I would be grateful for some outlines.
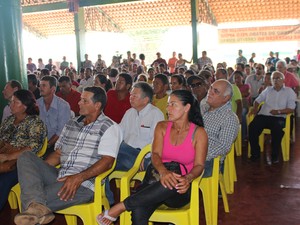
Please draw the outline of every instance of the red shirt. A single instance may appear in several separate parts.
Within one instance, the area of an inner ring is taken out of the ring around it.
[[[120,123],[125,113],[131,106],[129,99],[130,94],[128,92],[128,95],[122,100],[118,100],[117,94],[116,90],[109,90],[107,93],[107,102],[106,106],[104,110],[104,114],[110,118],[117,123]]]
[[[77,117],[79,114],[79,107],[78,102],[80,101],[81,97],[81,93],[78,92],[72,89],[71,88],[71,92],[67,95],[62,95],[61,91],[57,92],[56,95],[61,98],[68,102],[72,111],[74,112]]]
[[[287,71],[286,71],[284,75],[285,77],[285,85],[286,87],[295,88],[299,86],[299,84],[298,80],[294,74]]]

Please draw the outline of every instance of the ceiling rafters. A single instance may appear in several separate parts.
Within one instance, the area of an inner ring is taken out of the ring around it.
[[[117,24],[120,30],[128,32],[136,30],[141,30],[179,26],[190,26],[191,20],[190,0],[153,0],[149,1],[127,0],[80,0],[80,6],[91,7],[99,7],[111,20],[115,24]],[[292,19],[297,19],[299,22],[300,14],[300,7],[299,0],[205,0],[199,0],[199,17],[201,13],[206,16],[198,18],[199,22],[203,22],[213,24],[215,20],[219,24],[223,23],[254,21],[268,21],[281,19],[285,20]],[[47,0],[42,4],[42,0],[34,0],[40,2],[33,4],[33,0],[24,0],[23,11],[23,21],[40,33],[46,36],[60,34],[67,34],[74,33],[74,24],[72,14],[67,11],[67,2],[60,0]],[[105,21],[96,17],[98,22],[98,29],[105,29]],[[25,2],[31,2],[32,6]]]

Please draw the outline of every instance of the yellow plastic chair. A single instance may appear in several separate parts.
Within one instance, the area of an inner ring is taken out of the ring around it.
[[[287,114],[286,116],[285,127],[283,128],[284,134],[283,139],[282,137],[281,145],[282,151],[283,161],[289,161],[290,155],[290,146],[291,128],[291,115],[294,115],[292,114]],[[259,137],[259,143],[261,151],[262,153],[264,150],[264,135],[267,134],[271,134],[271,133],[270,129],[264,129]],[[248,156],[250,159],[251,155],[251,150],[250,141],[248,144]],[[252,114],[251,116],[247,116],[249,119],[249,125],[254,118],[254,116]],[[295,127],[292,128],[295,129]]]
[[[170,222],[176,224],[188,224],[190,225],[199,224],[199,183],[201,180],[201,175],[192,182],[191,199],[191,203],[179,209],[173,209],[163,206],[156,210],[150,218],[149,224],[153,224],[152,221],[161,222]],[[121,202],[130,195],[130,183],[134,180],[138,180],[142,181],[145,174],[145,172],[140,172],[139,170],[140,164],[142,160],[147,153],[151,151],[151,145],[144,147],[138,156],[132,168],[122,176],[121,181],[121,190],[120,188],[121,196]],[[126,225],[131,224],[131,213],[126,211],[120,215],[120,225]]]
[[[240,124],[239,129],[239,131],[236,139],[234,143],[235,148],[236,152],[237,157],[238,156],[241,156],[242,154],[242,128]]]
[[[115,166],[116,162],[116,159],[113,164],[112,168],[103,173],[98,175],[95,180],[95,184],[94,201],[90,203],[88,203],[77,205],[72,206],[68,208],[57,211],[54,213],[63,214],[64,214],[65,218],[66,221],[68,225],[77,225],[77,217],[80,217],[82,220],[84,225],[90,225],[97,224],[96,220],[96,216],[100,213],[102,212],[102,207],[103,205],[105,210],[110,208],[109,203],[105,195],[105,187],[104,182],[102,182],[113,170]]]
[[[115,181],[119,183],[120,191],[120,200],[122,201],[130,195],[130,187],[132,187],[135,180],[142,181],[144,177],[145,173],[145,171],[139,171],[140,165],[142,161],[147,154],[151,152],[152,145],[150,144],[149,144],[142,149],[137,157],[133,166],[129,171],[115,171],[109,176],[111,179],[115,179],[117,180]],[[131,224],[131,217],[130,212],[125,211],[125,212],[120,215],[120,225],[124,225]]]
[[[11,208],[12,209],[17,209],[19,207],[20,211],[21,210],[21,206],[19,201],[18,200],[17,194],[21,193],[20,192],[19,188],[20,190],[19,184],[16,184],[11,190],[8,197],[8,201]],[[44,140],[44,142],[42,148],[38,151],[37,156],[40,157],[41,157],[46,153],[48,140],[47,137]]]
[[[214,162],[212,176],[210,177],[203,177],[200,183],[200,188],[202,192],[203,198],[204,207],[206,222],[207,225],[217,225],[218,221],[218,196],[219,184],[220,186],[224,207],[224,211],[228,213],[229,212],[229,208],[227,196],[225,189],[224,180],[223,176],[220,172],[220,157],[214,158]]]
[[[147,154],[151,152],[151,149],[152,145],[150,144],[148,144],[141,150],[138,156],[135,161],[135,164],[133,165],[137,165],[139,167],[142,161]],[[118,188],[120,188],[120,184],[121,178],[128,172],[126,171],[118,171],[114,170],[109,176],[109,180],[115,180],[116,186]],[[143,178],[145,173],[145,171],[139,171],[132,180],[130,187],[133,187],[134,185],[134,180],[139,180],[140,182]]]
[[[225,189],[227,194],[233,194],[234,192],[234,185],[237,180],[237,176],[235,163],[234,148],[235,144],[232,144],[231,148],[227,155],[224,161],[224,176],[223,174],[224,179]]]

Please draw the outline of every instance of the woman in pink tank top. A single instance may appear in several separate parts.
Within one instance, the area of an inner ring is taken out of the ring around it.
[[[126,210],[132,212],[132,225],[147,225],[150,217],[157,207],[164,204],[170,207],[179,208],[190,202],[190,183],[203,172],[207,152],[208,140],[207,135],[203,127],[203,123],[198,102],[188,90],[175,90],[169,96],[167,109],[168,115],[168,121],[163,121],[158,123],[155,129],[154,138],[152,146],[152,163],[160,175],[160,180],[154,183],[145,186],[137,192],[98,216],[96,221],[101,225],[108,225],[115,221],[120,214]],[[167,170],[163,163],[172,161],[176,161],[186,166],[187,172],[181,168],[182,175],[177,174]]]

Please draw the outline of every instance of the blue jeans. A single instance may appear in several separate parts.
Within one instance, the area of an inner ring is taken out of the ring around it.
[[[11,189],[18,181],[17,169],[13,169],[15,170],[5,173],[1,173],[0,176],[0,211],[2,210],[6,203],[8,198],[9,193]]]
[[[127,171],[132,168],[137,157],[141,150],[142,149],[136,148],[135,148],[127,144],[123,141],[122,142],[119,149],[119,150],[116,163],[116,166],[114,170],[119,171]],[[106,196],[108,200],[111,205],[114,204],[114,198],[113,193],[110,188],[109,179],[106,179],[105,187],[106,195]],[[144,158],[144,167],[145,169],[150,162],[152,158]]]
[[[93,201],[94,192],[87,188],[80,186],[77,191],[74,198],[71,200],[66,201],[60,200],[60,198],[57,194],[61,187],[63,186],[64,182],[57,182],[58,169],[46,163],[41,159],[37,157],[34,153],[27,151],[22,153],[19,157],[17,162],[19,182],[21,187],[21,196],[22,208],[23,210],[27,209],[29,205],[33,202],[41,203],[49,208],[53,211],[59,210],[75,205],[89,202]]]

